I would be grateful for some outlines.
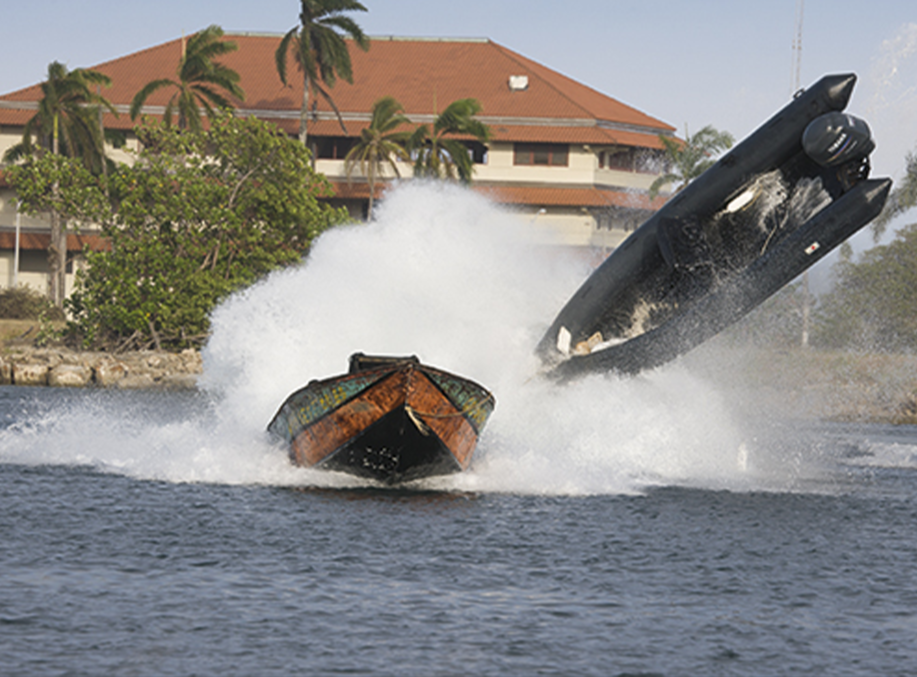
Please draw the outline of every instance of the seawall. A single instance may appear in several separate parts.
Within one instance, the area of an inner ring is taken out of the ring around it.
[[[137,388],[194,388],[203,369],[200,353],[195,350],[187,350],[177,354],[163,351],[139,351],[116,353],[72,350],[62,346],[38,348],[33,345],[42,328],[42,324],[33,320],[0,319],[0,385]],[[64,322],[56,322],[51,325],[56,330],[63,328]]]
[[[90,386],[128,388],[193,388],[203,370],[199,351],[189,349],[177,354],[160,351],[143,351],[114,354],[109,353],[74,351],[63,348],[39,348],[15,345],[6,347],[0,355],[0,385],[85,387]]]

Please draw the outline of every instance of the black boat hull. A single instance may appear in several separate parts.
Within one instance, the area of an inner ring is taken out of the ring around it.
[[[630,375],[665,364],[711,338],[741,318],[779,290],[788,280],[792,280],[879,214],[891,187],[891,179],[877,179],[862,182],[732,279],[715,292],[699,300],[686,311],[659,327],[627,341],[586,355],[572,357],[556,366],[552,373],[557,378],[566,379],[594,371],[610,371]]]
[[[821,156],[834,149],[821,145],[816,155],[802,142],[806,131],[828,120],[831,124],[848,103],[857,78],[851,74],[825,77],[795,99],[680,192],[615,250],[567,302],[535,349],[555,377],[567,378],[591,371],[613,371],[629,375],[661,365],[705,341],[749,312],[874,218],[882,209],[891,181],[862,181],[868,173],[868,162],[854,158],[844,169],[857,164],[860,172],[853,181],[837,166],[827,166]],[[860,150],[866,154],[875,146],[867,137]],[[840,116],[861,128],[869,129],[856,118]]]

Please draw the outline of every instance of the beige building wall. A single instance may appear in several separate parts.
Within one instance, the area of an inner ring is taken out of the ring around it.
[[[48,294],[48,267],[47,252],[42,250],[20,250],[18,276],[15,265],[15,250],[1,250],[0,255],[0,290],[26,286],[42,294]],[[75,272],[82,265],[82,257],[77,254],[72,263],[72,271],[66,274],[65,293],[68,297],[73,290],[75,282]]]
[[[474,181],[485,184],[506,185],[602,186],[622,191],[646,192],[657,177],[653,174],[604,168],[599,168],[599,153],[605,149],[582,144],[570,144],[567,167],[519,166],[514,164],[514,143],[492,142],[489,147],[485,163],[475,165]],[[544,245],[585,248],[607,253],[621,244],[636,224],[632,218],[625,228],[618,224],[608,228],[608,216],[601,223],[598,211],[585,208],[530,205],[510,210],[519,219],[531,227],[533,241]],[[18,281],[44,293],[47,289],[47,262],[43,252],[21,253]],[[16,208],[11,188],[0,188],[0,229],[13,229],[16,219]],[[317,171],[336,181],[347,181],[345,165],[342,160],[317,159],[315,165]],[[107,148],[108,156],[117,162],[132,163],[138,146],[137,139],[131,138],[124,149]],[[13,285],[13,256],[11,252],[2,252],[0,259],[0,288]],[[2,128],[0,132],[0,154],[21,140],[21,130]],[[46,216],[29,217],[21,214],[21,229],[46,229],[50,226]],[[402,180],[413,177],[412,163],[398,161],[396,165]],[[384,180],[399,178],[391,168],[385,167],[381,175]],[[353,173],[353,181],[364,181],[358,167]],[[73,286],[73,275],[69,274],[67,283],[68,295]]]
[[[14,251],[0,251],[0,290],[17,287],[29,287],[42,294],[48,294],[47,256],[45,252],[32,250],[20,252],[19,269],[17,277],[14,266],[15,256]],[[72,275],[68,275],[68,293],[72,286]]]
[[[16,285],[29,287],[43,294],[48,293],[48,269],[47,252],[42,250],[20,250],[18,272],[15,265],[15,250],[0,250],[0,289],[11,288]],[[17,209],[14,191],[8,187],[0,187],[0,231],[11,233],[15,233],[17,218]],[[45,214],[32,215],[18,214],[20,231],[24,233],[37,231],[47,233],[50,229],[50,218]],[[134,153],[138,146],[137,140],[131,137],[123,149],[117,149],[106,145],[106,152],[109,158],[116,162],[130,163],[134,161]],[[21,142],[21,129],[0,128],[0,159],[9,147]],[[82,263],[82,256],[71,252],[67,257],[72,259],[65,281],[65,293],[68,297],[73,289],[75,281],[75,272]],[[87,232],[87,228],[83,227],[80,232]]]
[[[605,149],[579,144],[569,145],[568,166],[520,166],[514,164],[514,143],[490,143],[485,164],[475,164],[474,182],[507,186],[518,185],[590,186],[600,185],[626,192],[647,192],[658,175],[650,173],[603,168],[599,168],[598,153]],[[591,248],[609,252],[623,242],[637,224],[631,219],[626,221],[626,226],[602,227],[596,211],[577,207],[552,207],[532,205],[511,210],[518,218],[532,227],[533,240],[541,244],[571,247]],[[341,160],[320,159],[316,161],[316,170],[324,174],[331,180],[346,181],[345,163]],[[398,175],[387,165],[382,174],[383,179],[412,178],[412,163],[397,161]],[[352,173],[351,180],[362,182],[364,178],[357,167]]]

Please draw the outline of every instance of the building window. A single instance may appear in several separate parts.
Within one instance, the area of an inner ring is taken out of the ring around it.
[[[514,145],[514,165],[555,166],[568,166],[568,145],[555,144],[519,143]]]
[[[607,168],[622,171],[634,171],[634,167],[635,153],[633,148],[621,147],[617,147],[607,152]]]
[[[316,137],[311,140],[314,145],[316,158],[321,159],[343,159],[354,144],[355,139],[347,137]]]
[[[474,164],[487,164],[488,156],[488,148],[483,144],[477,141],[473,141],[469,142],[465,142],[469,149],[469,154]]]
[[[666,155],[664,151],[653,149],[640,149],[635,156],[635,172],[657,174],[667,171],[666,164]]]
[[[656,174],[666,171],[667,162],[664,151],[656,149],[625,147],[618,147],[607,152],[605,160],[608,168],[614,170],[631,172]]]

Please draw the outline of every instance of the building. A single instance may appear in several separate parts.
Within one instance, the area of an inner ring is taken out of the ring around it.
[[[518,211],[542,242],[607,253],[663,202],[650,203],[646,192],[664,165],[660,135],[672,135],[675,128],[487,39],[438,39],[373,37],[368,52],[352,47],[353,85],[339,80],[331,92],[344,126],[325,100],[313,96],[309,132],[317,169],[331,179],[335,192],[334,202],[360,218],[368,200],[368,183],[356,174],[348,182],[342,157],[369,121],[373,102],[386,95],[399,100],[412,123],[428,123],[452,101],[471,96],[482,103],[480,119],[490,126],[493,137],[486,147],[468,142],[475,161],[474,189]],[[235,102],[239,113],[272,121],[291,134],[298,133],[303,78],[291,61],[288,70],[289,87],[280,83],[273,57],[281,35],[233,32],[224,38],[238,43],[238,50],[218,59],[239,73],[246,100]],[[174,76],[182,51],[182,40],[175,40],[91,67],[111,77],[112,86],[101,93],[119,110],[119,116],[104,114],[105,127],[132,129],[128,109],[134,94],[151,80]],[[20,140],[23,126],[35,112],[41,89],[38,85],[0,96],[0,154]],[[13,251],[8,248],[16,217],[9,188],[0,181],[0,287],[13,283]],[[38,284],[23,274],[26,260],[29,270],[40,276],[40,249],[42,220],[23,222],[22,230],[36,237],[20,242],[20,281]],[[149,98],[143,113],[160,117],[172,92],[163,88]],[[406,162],[400,175],[410,177],[411,167]]]

